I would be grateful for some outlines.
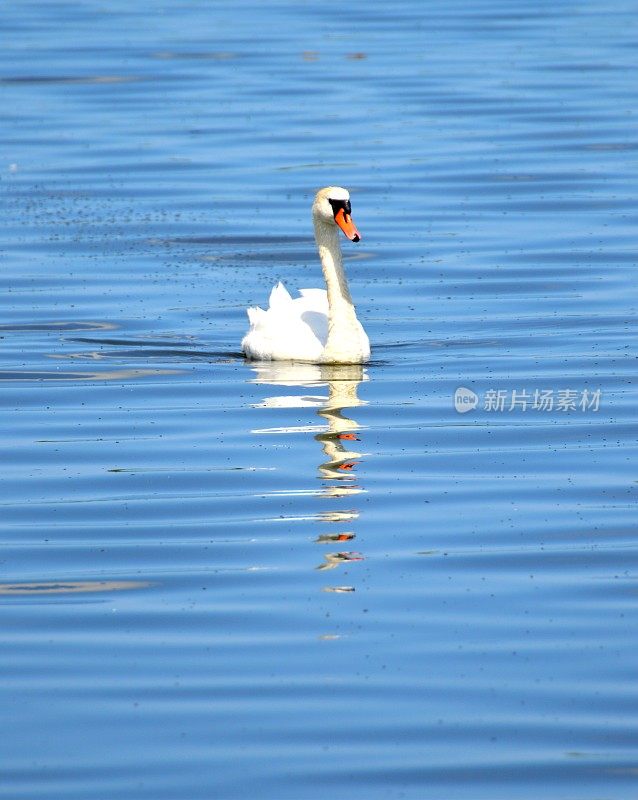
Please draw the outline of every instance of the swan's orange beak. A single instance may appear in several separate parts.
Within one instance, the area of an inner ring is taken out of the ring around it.
[[[354,242],[360,241],[361,237],[350,215],[345,212],[343,208],[340,208],[337,212],[334,217],[336,223],[350,240]]]

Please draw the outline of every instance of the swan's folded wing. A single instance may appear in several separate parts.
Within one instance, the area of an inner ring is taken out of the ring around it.
[[[313,289],[301,291],[301,296],[293,300],[283,284],[279,283],[271,291],[268,310],[253,306],[247,310],[251,328],[242,341],[242,348],[249,358],[260,360],[289,360],[312,361],[319,359],[325,345],[328,330],[327,317],[327,298],[325,290]]]
[[[269,297],[269,311],[274,311],[276,312],[285,311],[289,305],[293,302],[291,296],[281,281],[272,290]]]
[[[328,314],[328,304],[327,293],[325,289],[311,288],[301,289],[298,291],[305,302],[307,309],[317,311]]]
[[[259,327],[260,324],[262,324],[266,316],[266,311],[259,307],[247,307],[247,313],[248,317],[251,328]]]

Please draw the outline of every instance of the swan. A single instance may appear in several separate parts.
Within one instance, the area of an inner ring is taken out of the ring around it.
[[[247,309],[250,326],[240,345],[247,359],[261,361],[298,361],[319,364],[355,364],[367,362],[370,356],[369,339],[357,317],[343,267],[338,228],[353,242],[360,241],[360,235],[352,219],[349,191],[341,187],[331,186],[319,190],[314,199],[312,210],[315,238],[327,289],[300,289],[300,297],[293,299],[281,282],[271,290],[268,310],[256,306]]]

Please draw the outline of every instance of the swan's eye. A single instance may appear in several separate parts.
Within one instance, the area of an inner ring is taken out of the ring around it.
[[[338,210],[343,210],[346,215],[351,215],[351,204],[350,200],[339,200],[329,199],[328,201],[332,208],[334,217],[340,211]]]

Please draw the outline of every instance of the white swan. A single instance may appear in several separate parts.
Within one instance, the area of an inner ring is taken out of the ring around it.
[[[248,359],[270,361],[301,361],[319,364],[362,363],[368,361],[370,354],[369,340],[356,315],[343,267],[338,232],[339,227],[351,241],[359,242],[360,236],[351,216],[350,196],[347,190],[340,187],[326,187],[317,192],[312,208],[315,236],[327,289],[301,289],[299,298],[292,299],[282,283],[278,283],[271,292],[267,311],[255,306],[247,309],[250,327],[242,342],[242,349]]]

